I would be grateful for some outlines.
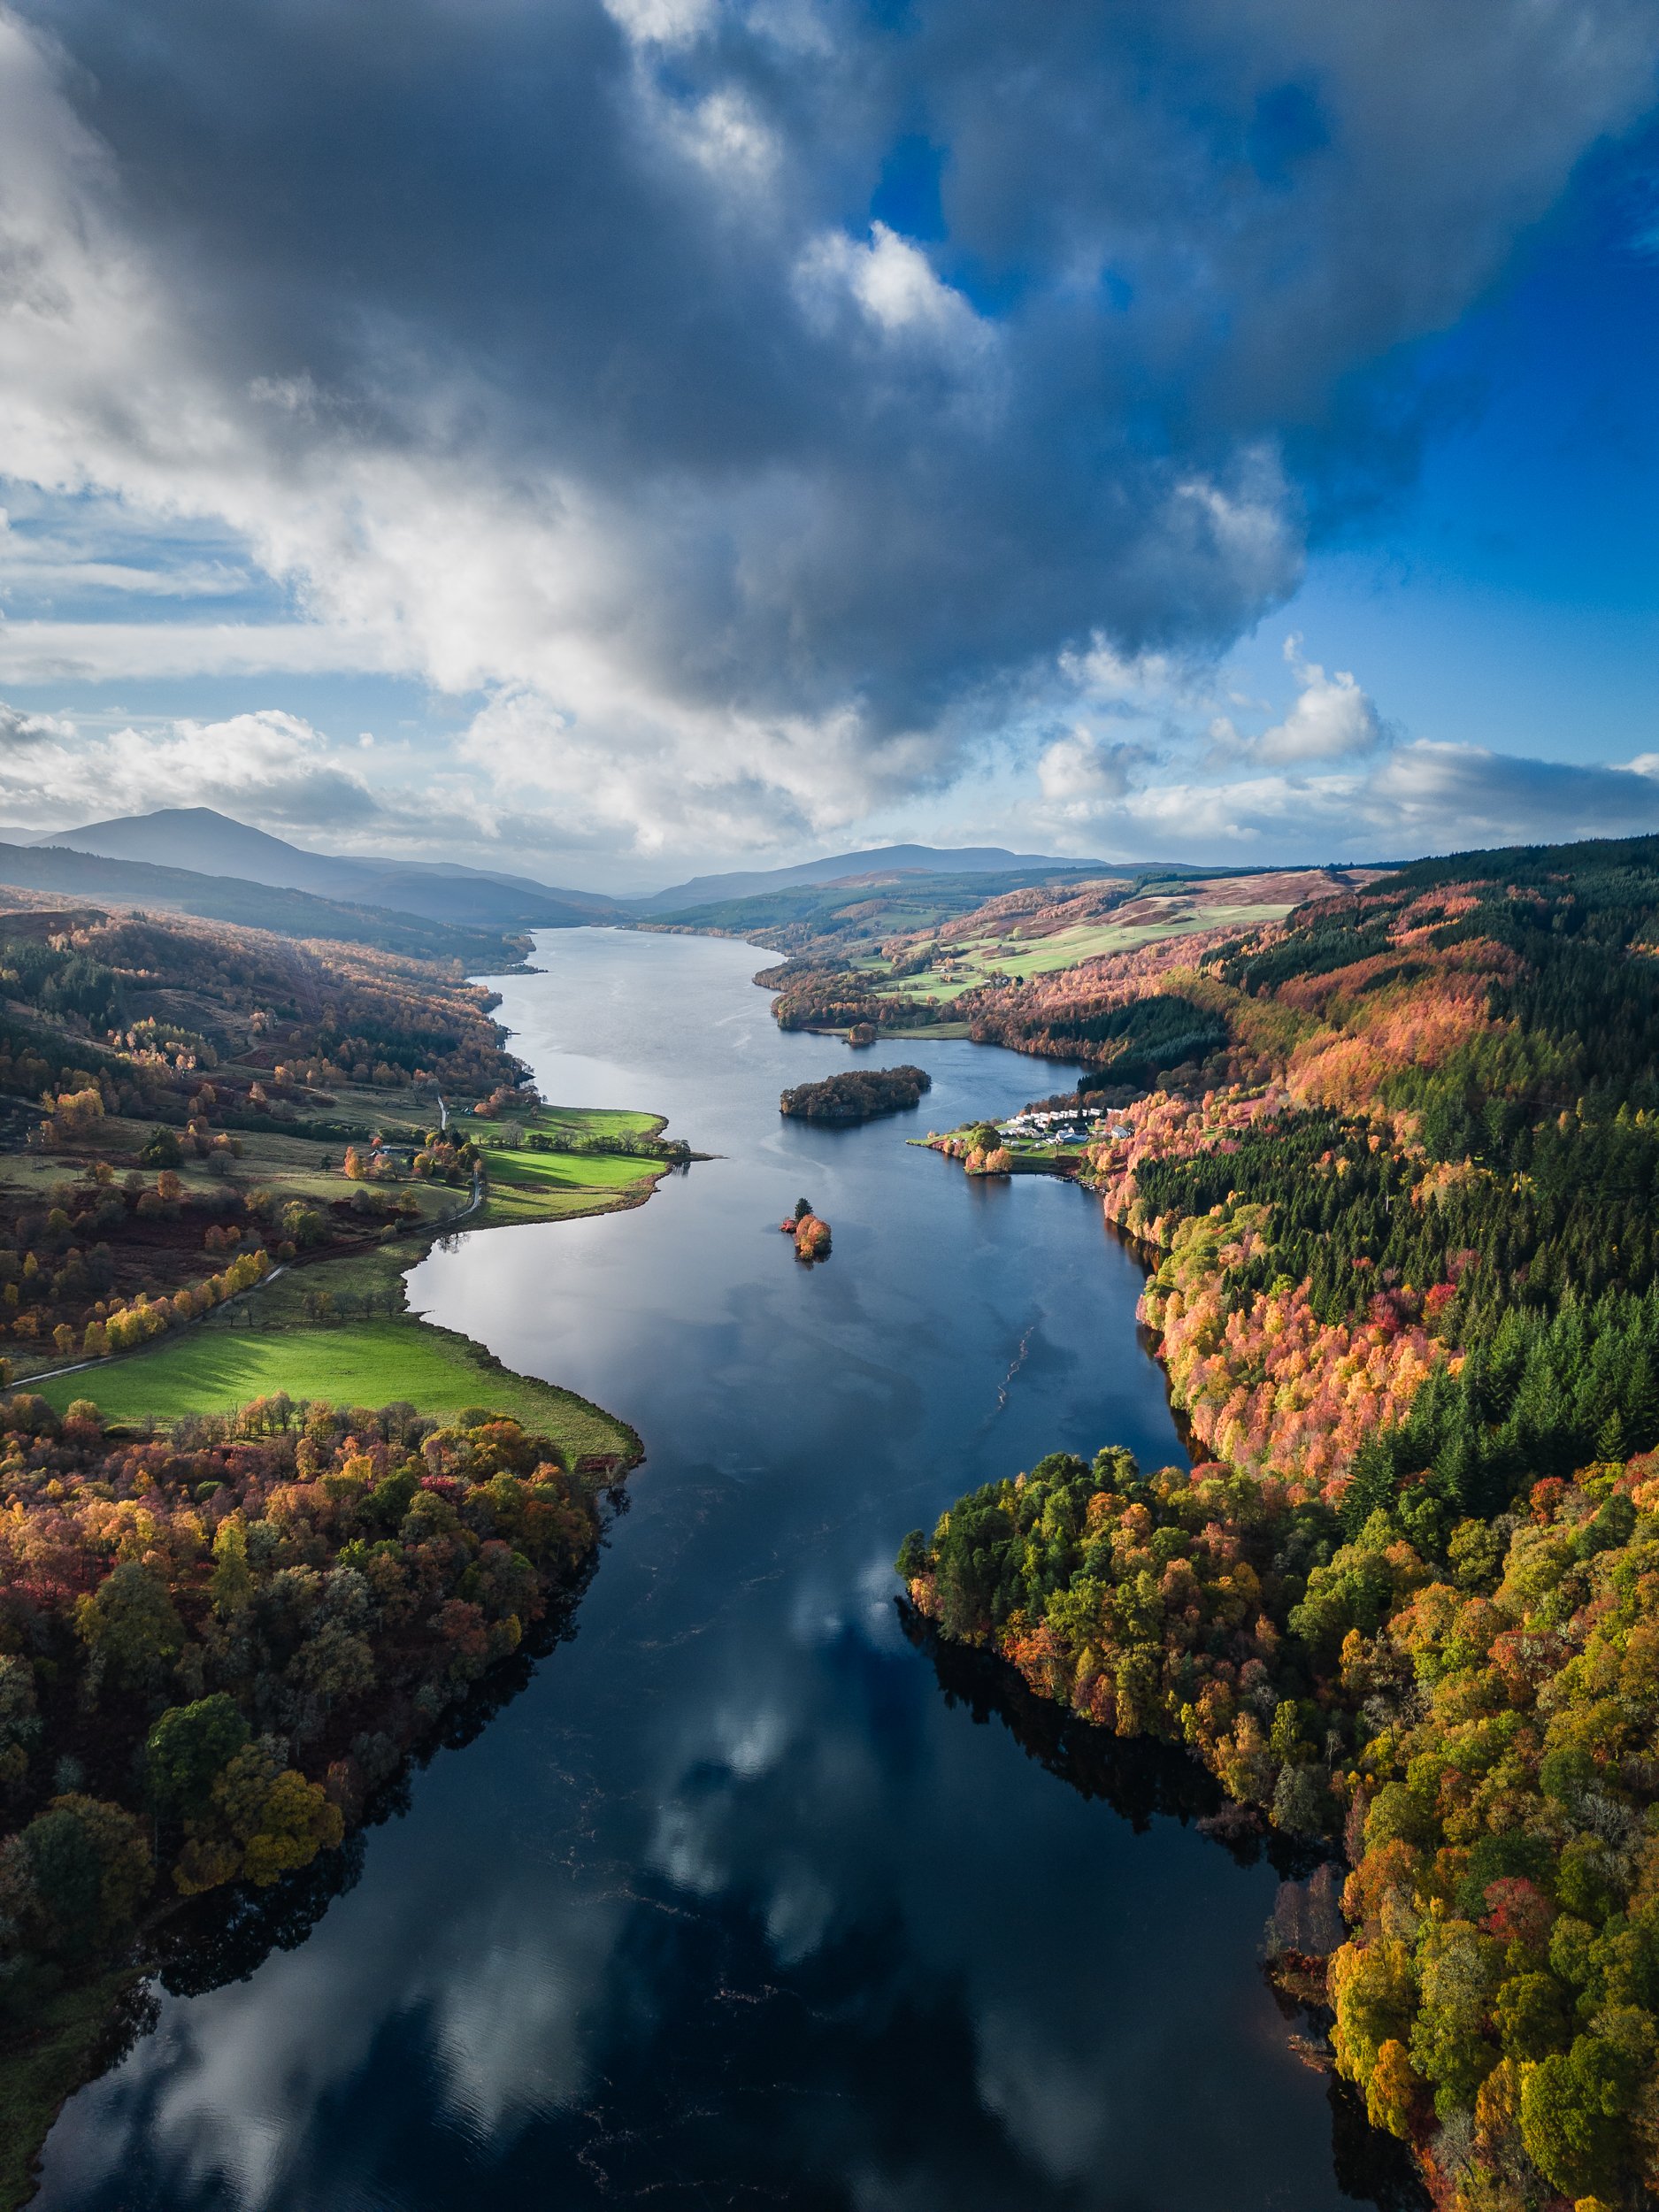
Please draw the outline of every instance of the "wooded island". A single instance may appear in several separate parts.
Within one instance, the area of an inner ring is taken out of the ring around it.
[[[887,1070],[851,1070],[817,1082],[787,1088],[780,1094],[780,1110],[784,1116],[826,1122],[852,1124],[913,1108],[932,1087],[932,1078],[920,1067],[904,1064]]]

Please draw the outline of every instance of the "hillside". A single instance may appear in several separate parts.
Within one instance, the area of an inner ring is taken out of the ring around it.
[[[1016,854],[999,848],[941,849],[908,844],[842,854],[774,870],[741,872],[697,878],[628,903],[633,912],[656,919],[674,918],[695,910],[742,902],[795,890],[884,883],[918,877],[1003,877],[1019,882],[1105,872],[1108,863]],[[1185,872],[1177,863],[1167,871],[1174,875]]]
[[[735,936],[790,956],[791,960],[827,968],[879,959],[882,944],[891,938],[927,932],[975,910],[992,896],[1025,888],[1033,877],[1017,870],[1007,875],[883,872],[827,885],[803,885],[643,918],[638,926]],[[1052,897],[1088,879],[1045,869],[1041,878]]]
[[[833,907],[823,893],[812,910],[766,932],[764,941],[791,953],[788,961],[756,979],[779,993],[773,1011],[784,1027],[865,1028],[909,1035],[941,1025],[1031,1050],[1087,1058],[1093,990],[1112,988],[1113,961],[1124,954],[1184,941],[1186,950],[1161,952],[1159,960],[1187,959],[1239,928],[1278,921],[1302,901],[1350,891],[1374,878],[1376,871],[1302,870],[1176,878],[1169,874],[949,879],[950,896],[926,888],[871,892]]]
[[[974,1033],[1045,1051],[1080,1050],[1141,1091],[1086,1151],[1087,1179],[1154,1271],[1141,1305],[1200,1463],[1151,1474],[1110,1447],[1088,1462],[1067,1449],[964,1499],[900,1555],[914,1604],[946,1635],[1001,1653],[1035,1690],[1116,1733],[1184,1742],[1238,1804],[1240,1827],[1347,1854],[1347,1941],[1329,1958],[1285,1952],[1279,1985],[1373,2122],[1410,2145],[1436,2203],[1458,2212],[1635,2204],[1659,2182],[1659,839],[1457,855],[1322,895],[1268,927],[1128,954],[978,998]],[[976,1174],[993,1169],[988,1127],[973,1150],[949,1142]]]
[[[559,890],[524,878],[446,864],[334,855],[306,850],[208,808],[173,808],[81,826],[26,841],[36,846],[63,848],[110,859],[217,876],[229,875],[254,883],[311,894],[337,904],[367,904],[457,926],[503,929],[572,926],[615,916],[615,902],[592,895]]]
[[[234,877],[87,854],[60,847],[0,846],[0,892],[6,887],[193,915],[200,918],[273,932],[279,935],[361,944],[412,957],[452,962],[465,971],[499,971],[515,964],[521,953],[499,931],[421,918],[380,907],[357,905]]]

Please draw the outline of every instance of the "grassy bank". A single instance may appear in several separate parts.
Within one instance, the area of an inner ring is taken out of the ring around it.
[[[74,1399],[91,1399],[108,1421],[128,1424],[227,1411],[256,1397],[273,1394],[374,1407],[402,1402],[436,1417],[485,1404],[557,1440],[573,1461],[593,1454],[634,1459],[640,1441],[626,1425],[569,1391],[509,1371],[471,1339],[427,1323],[407,1309],[405,1277],[431,1241],[417,1229],[375,1248],[300,1265],[195,1328],[165,1336],[140,1351],[32,1385],[60,1413]],[[488,1194],[463,1233],[573,1218],[641,1203],[664,1170],[637,1155],[501,1148],[502,1125],[481,1121],[469,1132],[487,1145]],[[528,1132],[601,1142],[652,1136],[663,1124],[649,1113],[542,1108],[523,1124]],[[424,1187],[419,1195],[435,1211],[457,1195]]]
[[[24,2204],[34,2192],[39,2148],[67,2097],[110,2060],[123,2003],[131,1998],[136,1976],[126,1968],[61,1990],[39,2007],[30,2030],[0,2045],[0,2206],[9,2211]]]
[[[279,1394],[373,1408],[404,1401],[423,1413],[443,1417],[481,1404],[552,1438],[573,1458],[596,1453],[630,1457],[638,1446],[626,1426],[571,1392],[506,1371],[465,1337],[404,1316],[335,1326],[259,1332],[197,1331],[99,1372],[66,1376],[43,1386],[40,1394],[61,1413],[74,1398],[93,1398],[107,1421],[129,1425],[152,1418],[162,1425],[188,1414],[227,1411],[257,1397]]]
[[[654,1186],[657,1170],[647,1172],[648,1164],[636,1157],[523,1152],[492,1152],[489,1156],[489,1186],[485,1203],[467,1226],[503,1226],[523,1222],[576,1217],[636,1201]]]

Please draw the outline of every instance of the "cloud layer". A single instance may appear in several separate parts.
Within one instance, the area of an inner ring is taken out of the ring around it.
[[[719,847],[827,833],[1041,739],[1091,655],[1202,665],[1295,586],[1310,531],[1400,468],[1398,349],[1455,319],[1555,198],[1588,144],[1632,123],[1650,101],[1655,19],[1647,0],[1407,0],[1382,13],[1286,0],[1061,0],[1036,13],[957,0],[868,11],[843,0],[505,0],[484,12],[414,0],[320,13],[293,0],[158,0],[139,16],[106,0],[60,0],[36,20],[0,13],[0,470],[66,499],[111,494],[127,513],[227,527],[289,595],[293,618],[275,624],[32,622],[0,636],[0,675],[334,665],[400,671],[477,706],[465,756],[582,842]],[[1352,679],[1305,664],[1293,710],[1248,744],[1263,769],[1376,748],[1381,726]],[[1094,741],[1043,755],[1049,801],[1101,800],[1127,766]],[[198,563],[179,594],[227,588],[224,566]]]
[[[157,805],[206,805],[239,818],[270,820],[335,836],[373,819],[378,826],[387,813],[360,772],[336,757],[326,739],[301,718],[275,710],[252,712],[211,723],[180,721],[163,730],[126,727],[102,736],[86,736],[66,718],[25,716],[0,703],[0,784],[15,825],[33,829],[145,811]]]

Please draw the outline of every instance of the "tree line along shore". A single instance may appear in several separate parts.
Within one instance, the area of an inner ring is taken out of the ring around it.
[[[70,909],[35,897],[0,918],[0,2205],[21,2202],[53,2113],[143,2016],[142,1978],[208,1929],[219,1899],[274,1894],[390,1801],[403,1770],[557,1631],[591,1567],[610,1491],[641,1451],[627,1425],[573,1394],[505,1370],[480,1346],[408,1313],[403,1274],[448,1224],[494,1228],[636,1205],[687,1153],[649,1113],[549,1109],[503,1046],[489,995],[444,965],[364,944],[300,943],[200,920]]]
[[[1424,862],[1324,896],[1263,930],[1102,960],[984,1009],[1008,1041],[1151,1075],[1085,1146],[1079,1169],[1151,1271],[1141,1305],[1197,1463],[1147,1471],[1110,1444],[1088,1460],[1066,1450],[964,1497],[899,1554],[910,1603],[941,1637],[996,1653],[1036,1692],[1107,1731],[1185,1746],[1233,1801],[1235,1824],[1343,1866],[1346,1939],[1326,1955],[1281,1947],[1273,1970],[1317,2049],[1411,2154],[1432,2201],[1452,2212],[1613,2212],[1659,2189],[1659,839]],[[1147,1037],[1187,1039],[1183,1064],[1144,1068]]]
[[[1236,916],[964,989],[970,1033],[1092,1071],[1083,1136],[1048,1144],[975,1124],[940,1142],[975,1173],[1048,1166],[1079,1174],[1150,1270],[1142,1307],[1197,1463],[1146,1471],[1110,1442],[1088,1459],[1064,1450],[964,1498],[900,1551],[910,1606],[933,1635],[996,1655],[1036,1694],[1104,1731],[1182,1746],[1232,1801],[1233,1832],[1341,1867],[1346,1939],[1327,1952],[1279,1946],[1272,1970],[1306,2034],[1449,2212],[1630,2212],[1659,2181],[1659,839],[1482,855],[1322,880],[1301,906],[1240,928]],[[478,1692],[574,1597],[626,1438],[595,1409],[502,1374],[456,1339],[378,1412],[346,1412],[189,1362],[292,1354],[305,1373],[348,1345],[386,1379],[396,1347],[445,1343],[384,1304],[405,1253],[461,1202],[498,1221],[636,1202],[676,1156],[649,1117],[559,1117],[526,1091],[476,990],[396,957],[179,926],[168,947],[118,934],[155,924],[88,917],[24,927],[0,1049],[0,1099],[12,1117],[0,1244],[8,1529],[27,1542],[0,1583],[7,1839],[0,1847],[0,1978],[31,2024],[0,2054],[0,2093],[36,2131],[132,1985],[134,1929],[153,1947],[224,1884],[257,1890],[362,1818],[437,1714]],[[780,1021],[895,999],[815,970]],[[94,1331],[90,1375],[28,1382],[63,1359],[58,1330]],[[77,1953],[63,1900],[97,1897],[98,1942]],[[124,1417],[103,1402],[130,1375],[155,1395]],[[165,958],[196,994],[145,999]],[[110,1322],[137,1310],[144,1342],[119,1348]],[[126,1823],[150,1825],[142,1879]],[[310,1681],[311,1642],[341,1663]]]

